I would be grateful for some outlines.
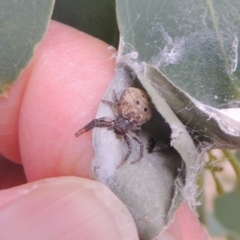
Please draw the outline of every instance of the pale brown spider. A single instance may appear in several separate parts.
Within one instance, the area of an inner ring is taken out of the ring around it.
[[[140,132],[141,126],[145,123],[151,118],[152,114],[152,104],[149,97],[146,92],[140,89],[130,87],[123,92],[122,96],[119,102],[115,91],[113,91],[115,104],[107,100],[102,100],[102,102],[108,104],[112,109],[116,119],[114,119],[107,117],[103,117],[98,119],[94,119],[76,133],[75,136],[77,137],[83,133],[92,129],[95,127],[106,127],[109,129],[113,129],[115,134],[118,139],[123,137],[128,147],[128,151],[125,157],[122,162],[118,167],[122,166],[127,160],[132,152],[131,139],[132,138],[139,143],[140,147],[140,157],[132,162],[132,164],[140,160],[143,156],[143,144],[136,134]],[[132,132],[135,131],[136,133]]]

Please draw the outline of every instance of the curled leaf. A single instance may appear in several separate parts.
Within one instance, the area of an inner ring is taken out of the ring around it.
[[[184,198],[182,193],[186,178],[194,178],[192,174],[188,174],[189,170],[194,163],[200,159],[190,136],[182,124],[177,118],[166,103],[152,86],[139,75],[127,64],[126,59],[117,66],[115,79],[103,99],[113,101],[113,88],[119,97],[127,87],[132,86],[145,89],[151,96],[152,101],[155,106],[154,114],[151,120],[143,126],[142,131],[139,137],[144,144],[144,157],[138,162],[131,164],[131,162],[137,159],[139,155],[139,145],[132,140],[132,152],[128,160],[122,167],[118,168],[117,167],[127,153],[128,149],[126,144],[123,139],[117,139],[113,131],[102,128],[96,128],[94,131],[94,137],[95,155],[93,168],[96,179],[106,185],[124,202],[131,212],[136,222],[140,235],[142,239],[151,239],[159,234],[165,227],[172,218],[176,208],[180,205]],[[113,113],[109,106],[105,104],[101,104],[98,112],[97,117],[114,117]],[[150,138],[156,142],[156,150],[151,153],[146,150]],[[197,192],[194,183],[185,188],[190,191]],[[136,66],[139,63],[135,62]],[[184,140],[185,144],[182,144]]]

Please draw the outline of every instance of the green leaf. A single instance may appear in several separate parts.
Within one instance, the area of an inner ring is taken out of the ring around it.
[[[140,61],[144,61],[158,68],[177,86],[195,98],[203,103],[211,106],[223,108],[232,107],[240,107],[240,69],[238,65],[240,25],[239,19],[240,15],[240,6],[238,0],[228,1],[221,0],[217,1],[195,1],[189,0],[181,1],[171,0],[167,1],[151,0],[147,1],[143,0],[116,0],[117,6],[118,23],[121,35],[128,47],[124,50],[128,52],[134,50],[138,52]]]
[[[209,230],[211,235],[215,237],[225,236],[228,235],[228,231],[218,220],[212,212],[206,211],[206,220],[205,224],[206,224]]]
[[[208,210],[206,205],[207,205],[208,200],[206,200],[206,196],[207,197],[203,191],[201,195],[197,198],[200,200],[201,199],[202,204],[197,208],[198,212],[199,213],[201,222],[206,226],[211,236],[216,237],[225,237],[230,240],[238,240],[239,238],[239,234],[235,232],[234,232],[225,225],[223,225],[214,212]],[[205,178],[203,177],[205,172],[201,172],[203,173],[200,175],[202,180]],[[227,215],[227,213],[225,217],[229,216]]]
[[[238,183],[238,186],[240,186],[240,163],[235,155],[231,152],[227,150],[223,150],[223,153],[224,155],[230,163],[231,164],[234,171],[236,175]]]
[[[56,20],[76,28],[100,39],[117,48],[119,38],[119,34],[116,17],[115,1],[111,0],[97,0],[99,1],[91,0],[58,0],[55,5],[52,18]]]
[[[201,205],[197,207],[197,209],[199,216],[200,221],[206,226],[210,234],[214,237],[227,236],[228,232],[228,230],[220,223],[216,217],[213,212],[209,211],[206,206],[207,201],[206,198],[204,191],[202,191],[201,195],[198,196],[199,201],[201,199],[202,204]],[[202,181],[204,181],[204,173],[206,172],[202,172],[199,177],[200,177]],[[201,182],[204,184],[206,184],[207,183]],[[202,185],[201,188],[203,187]]]
[[[227,237],[228,240],[239,240],[240,236],[239,234],[229,229],[228,229],[222,224],[221,223],[214,214],[215,213],[210,212],[206,210],[205,211],[205,219],[204,223],[207,227],[211,235],[211,236],[216,237]]]
[[[240,150],[236,151],[235,155],[238,161],[240,162],[240,151],[238,151]]]
[[[21,73],[26,67],[30,61],[34,53],[36,47],[42,39],[46,31],[49,22],[53,7],[54,1],[32,0],[10,0],[6,1],[2,1],[0,11],[0,82],[1,95],[7,95],[6,91],[20,75]]]
[[[236,188],[233,192],[223,195],[225,196],[218,197],[216,198],[214,206],[215,206],[215,215],[224,227],[233,233],[237,234],[239,238],[238,239],[240,238],[240,231],[239,227],[240,217],[240,203],[239,190]]]

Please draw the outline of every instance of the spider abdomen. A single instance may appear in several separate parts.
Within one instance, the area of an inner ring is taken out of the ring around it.
[[[119,104],[120,111],[122,116],[135,124],[140,125],[141,125],[147,122],[152,116],[152,104],[150,99],[147,93],[141,89],[135,88],[129,87],[131,88],[126,89],[122,95]]]

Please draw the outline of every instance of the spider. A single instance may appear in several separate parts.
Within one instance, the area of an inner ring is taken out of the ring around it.
[[[137,88],[129,87],[123,93],[119,102],[115,91],[113,91],[114,99],[115,103],[107,100],[102,100],[102,102],[110,106],[116,118],[105,117],[94,119],[78,131],[75,135],[77,137],[83,133],[88,131],[96,127],[106,127],[113,130],[117,138],[124,138],[125,141],[128,147],[128,151],[118,168],[122,166],[126,162],[130,155],[132,151],[131,138],[138,142],[140,146],[140,154],[139,158],[130,163],[132,164],[142,159],[143,155],[143,144],[137,135],[141,131],[141,126],[149,120],[152,116],[152,111],[153,107],[150,98],[146,92],[142,90]]]

